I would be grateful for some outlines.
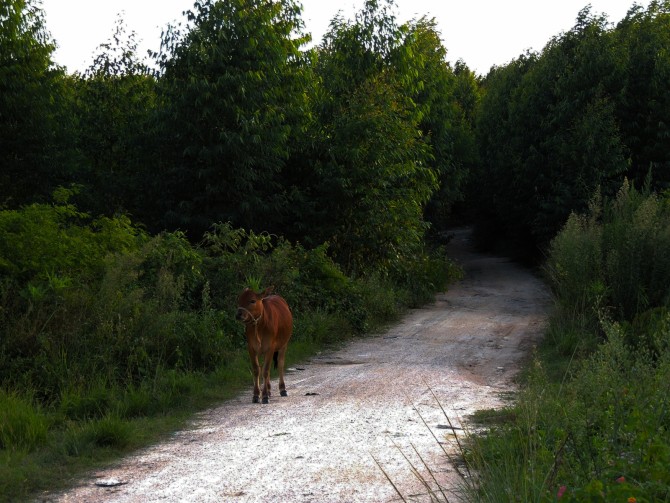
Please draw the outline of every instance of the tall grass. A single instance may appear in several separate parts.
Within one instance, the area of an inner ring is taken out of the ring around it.
[[[605,501],[670,501],[670,357],[670,312],[669,308],[670,268],[670,219],[668,198],[636,190],[625,183],[614,201],[604,202],[595,197],[589,215],[572,215],[552,244],[546,267],[557,303],[551,326],[511,414],[505,411],[502,423],[491,424],[486,435],[471,435],[466,455],[478,474],[478,483],[469,490],[470,501]]]
[[[670,399],[668,387],[670,357],[666,353],[661,361],[655,361],[646,354],[636,352],[626,345],[620,326],[611,324],[606,327],[607,339],[593,355],[580,362],[569,380],[562,384],[550,381],[543,373],[541,362],[537,361],[534,375],[519,398],[513,421],[493,428],[487,435],[471,438],[471,462],[480,476],[478,485],[470,493],[471,501],[555,501],[560,490],[562,496],[561,501],[625,501],[630,497],[643,501],[667,501],[670,496],[670,476],[666,468],[670,462],[670,440],[669,427]]]
[[[630,322],[648,310],[667,306],[670,301],[670,245],[670,206],[668,198],[636,190],[626,181],[613,201],[603,204],[599,197],[593,198],[588,215],[571,215],[563,229],[552,242],[546,268],[562,320],[572,320],[591,332],[598,330],[600,312],[605,309],[614,320]]]
[[[16,393],[10,393],[0,390],[0,450],[12,450],[29,451],[40,447],[46,442],[48,434],[48,420],[41,408],[26,392],[22,396]]]

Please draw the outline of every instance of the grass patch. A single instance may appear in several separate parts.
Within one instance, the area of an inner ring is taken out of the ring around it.
[[[185,426],[195,412],[236,395],[249,384],[246,355],[241,354],[232,365],[220,368],[210,374],[166,375],[160,378],[153,390],[158,395],[153,395],[147,386],[109,394],[119,396],[111,405],[106,402],[106,407],[117,411],[98,414],[98,408],[84,420],[70,418],[58,409],[47,410],[26,423],[26,418],[36,414],[34,404],[26,403],[14,396],[7,400],[7,395],[0,393],[2,424],[5,429],[8,422],[3,412],[13,410],[12,418],[24,424],[37,424],[36,430],[39,434],[29,434],[26,425],[20,433],[12,432],[12,449],[0,448],[0,502],[28,501],[41,491],[64,489],[86,472],[106,465],[110,462],[139,448],[159,441],[174,431]],[[19,443],[16,439],[17,433],[22,437]],[[9,403],[13,408],[3,407]],[[22,402],[24,407],[15,407]]]
[[[31,451],[40,447],[46,442],[48,434],[48,418],[34,401],[30,395],[20,396],[15,393],[10,393],[0,390],[0,450],[9,451]]]

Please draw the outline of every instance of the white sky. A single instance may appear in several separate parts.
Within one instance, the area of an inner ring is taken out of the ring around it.
[[[590,2],[593,13],[606,13],[610,22],[615,23],[623,18],[636,0],[396,0],[399,23],[424,15],[436,18],[451,63],[462,58],[475,73],[485,75],[492,65],[504,65],[529,49],[540,51],[551,38],[573,27],[579,11]],[[155,50],[159,48],[161,31],[168,23],[183,21],[182,11],[192,8],[193,0],[42,0],[48,29],[58,46],[53,56],[55,62],[66,67],[69,72],[84,71],[91,63],[93,55],[99,45],[110,39],[117,16],[122,10],[127,32],[135,31],[139,55],[143,57],[148,49]],[[315,42],[320,42],[332,18],[340,9],[348,19],[363,5],[364,0],[302,0],[304,21]],[[648,7],[650,0],[637,0],[638,4]]]

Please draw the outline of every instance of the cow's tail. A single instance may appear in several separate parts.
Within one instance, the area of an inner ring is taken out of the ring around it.
[[[278,351],[275,351],[273,355],[274,368],[277,369],[278,365]]]

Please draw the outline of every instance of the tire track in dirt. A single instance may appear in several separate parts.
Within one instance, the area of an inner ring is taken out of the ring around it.
[[[445,409],[457,434],[462,434],[463,422],[474,410],[503,407],[505,396],[515,389],[513,379],[523,360],[543,333],[551,297],[543,283],[526,270],[503,258],[472,252],[467,229],[455,230],[448,253],[464,267],[467,276],[428,306],[409,312],[399,324],[376,336],[353,341],[339,351],[317,356],[287,374],[288,398],[273,397],[269,405],[251,404],[251,392],[197,415],[190,429],[176,433],[166,442],[144,449],[105,470],[90,474],[70,490],[42,497],[38,501],[67,503],[106,502],[131,503],[164,502],[383,502],[400,500],[376,462],[381,465],[406,498],[413,501],[429,501],[426,490],[412,474],[404,453],[416,467],[421,465],[414,448],[429,465],[451,501],[458,501],[459,477],[441,448],[455,453],[454,435],[447,435],[447,421],[439,405]],[[106,488],[98,484],[117,481],[121,484]]]

